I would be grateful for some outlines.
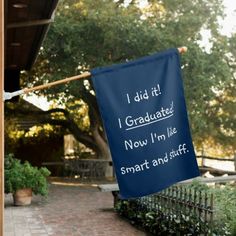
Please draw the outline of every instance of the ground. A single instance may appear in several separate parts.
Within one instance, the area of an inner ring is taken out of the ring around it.
[[[32,204],[30,206],[22,207],[16,207],[12,206],[12,199],[11,195],[5,195],[5,236],[44,236],[48,235],[57,236],[143,236],[148,234],[134,227],[128,222],[116,213],[113,208],[113,198],[111,193],[107,193],[99,192],[95,185],[85,185],[77,184],[67,185],[58,183],[50,185],[50,191],[47,199],[43,199],[42,197],[34,196]]]

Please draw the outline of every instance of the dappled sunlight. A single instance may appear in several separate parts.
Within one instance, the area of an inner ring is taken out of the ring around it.
[[[36,137],[40,135],[42,132],[45,136],[49,137],[52,132],[54,131],[53,126],[52,126],[49,124],[44,124],[46,125],[39,126],[35,126],[31,127],[29,131],[25,133],[25,137]]]

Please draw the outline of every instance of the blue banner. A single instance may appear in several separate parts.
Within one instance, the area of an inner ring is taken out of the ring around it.
[[[199,172],[190,133],[183,88],[181,73],[179,53],[177,49],[171,49],[164,52],[149,56],[133,61],[122,64],[110,66],[103,68],[97,68],[91,71],[92,75],[92,79],[105,128],[115,169],[121,197],[125,199],[139,197],[155,193],[180,181],[198,176]]]

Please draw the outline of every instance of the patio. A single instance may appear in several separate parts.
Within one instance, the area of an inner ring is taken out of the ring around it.
[[[135,228],[128,222],[121,218],[113,209],[113,198],[111,193],[100,192],[94,184],[66,183],[55,182],[51,184],[48,198],[44,199],[35,195],[31,206],[23,207],[16,207],[12,206],[12,199],[11,195],[5,195],[5,236],[44,236],[48,235],[61,236],[115,236],[119,235],[126,236],[143,236],[147,234]]]

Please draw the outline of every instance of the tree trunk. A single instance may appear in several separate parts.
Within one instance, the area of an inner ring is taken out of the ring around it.
[[[94,139],[95,142],[99,148],[99,158],[104,159],[111,160],[111,155],[109,147],[107,143],[102,137],[99,132],[98,127],[97,127],[92,130],[92,135]]]
[[[58,125],[65,128],[69,130],[71,134],[73,134],[77,141],[82,143],[91,149],[98,154],[99,158],[111,160],[111,156],[110,152],[109,147],[104,137],[104,133],[99,131],[99,124],[101,123],[100,118],[97,113],[96,110],[91,107],[90,112],[91,123],[90,132],[84,131],[80,129],[76,123],[73,118],[67,110],[59,108],[53,109],[46,111],[31,111],[24,109],[20,108],[16,108],[13,110],[9,109],[11,116],[15,112],[28,116],[33,115],[33,119],[39,123],[43,124],[48,123],[52,125]],[[65,120],[55,119],[51,117],[51,114],[58,112],[64,114]]]
[[[96,143],[99,148],[99,158],[109,160],[109,162],[106,162],[105,165],[105,176],[109,178],[113,177],[114,176],[113,172],[113,168],[111,164],[110,165],[111,159],[111,155],[109,147],[107,143],[100,133],[99,130],[98,126],[95,127],[97,128],[93,128],[92,133],[92,135]]]

